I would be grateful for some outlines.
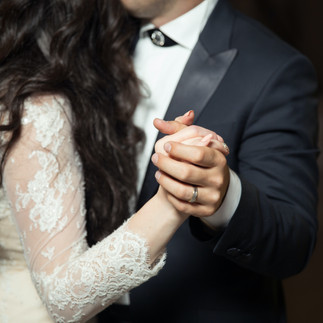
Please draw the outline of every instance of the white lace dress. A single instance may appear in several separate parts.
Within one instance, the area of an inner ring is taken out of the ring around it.
[[[148,263],[148,247],[145,239],[129,231],[126,223],[105,239],[91,248],[86,245],[84,194],[81,162],[74,149],[71,138],[69,102],[61,97],[45,96],[35,99],[28,99],[25,103],[22,136],[9,155],[4,171],[4,187],[0,192],[0,322],[81,322],[86,321],[132,288],[142,283],[158,273],[164,264],[165,254],[151,269]]]

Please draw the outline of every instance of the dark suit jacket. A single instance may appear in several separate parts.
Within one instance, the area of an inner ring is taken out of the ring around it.
[[[222,136],[230,148],[228,164],[239,176],[242,182],[242,194],[240,203],[228,226],[222,231],[212,235],[205,231],[199,220],[192,218],[180,228],[168,245],[168,256],[166,265],[159,275],[131,292],[131,303],[129,317],[121,322],[172,322],[177,323],[200,322],[204,323],[211,322],[220,323],[285,322],[284,304],[280,279],[298,273],[306,264],[315,244],[317,225],[316,214],[317,194],[316,190],[318,175],[316,161],[317,114],[315,97],[316,81],[312,67],[308,60],[256,22],[233,10],[225,0],[220,0],[203,31],[182,75],[165,118],[170,120],[191,108],[195,110],[197,124],[213,130]],[[156,169],[150,163],[140,198],[141,205],[147,201],[158,189],[153,175]]]

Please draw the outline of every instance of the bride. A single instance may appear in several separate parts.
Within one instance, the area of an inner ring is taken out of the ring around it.
[[[53,0],[47,1],[1,0],[0,5],[0,114],[1,152],[0,229],[0,322],[74,322],[87,321],[127,292],[157,274],[165,262],[165,245],[188,216],[178,213],[168,201],[162,188],[142,209],[129,218],[129,208],[135,195],[136,173],[135,157],[143,137],[142,132],[133,125],[132,116],[139,98],[138,82],[133,70],[129,53],[136,25],[124,12],[118,1],[82,0]]]

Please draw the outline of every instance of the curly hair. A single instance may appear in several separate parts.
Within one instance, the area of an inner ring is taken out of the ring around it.
[[[45,1],[29,0],[0,0],[0,95],[1,117],[5,114],[9,116],[8,123],[0,125],[0,132],[9,132],[11,136],[9,143],[2,143],[3,152],[1,166],[3,170],[7,154],[20,137],[24,101],[29,96],[42,93],[62,94],[70,100],[73,116],[73,136],[76,148],[82,160],[84,170],[88,241],[90,245],[100,240],[120,225],[129,215],[128,205],[135,192],[137,174],[135,159],[139,144],[143,139],[143,133],[132,123],[132,115],[140,97],[138,82],[133,69],[130,52],[133,37],[139,24],[128,15],[118,0],[49,0]]]

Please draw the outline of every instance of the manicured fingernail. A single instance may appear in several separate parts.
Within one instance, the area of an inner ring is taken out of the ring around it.
[[[229,147],[223,142],[223,147],[228,151],[229,151]]]
[[[152,155],[152,159],[151,157],[153,163],[156,164],[157,164],[158,160],[158,153],[157,155],[156,153]]]
[[[169,153],[170,152],[172,147],[171,146],[169,143],[166,143],[164,146],[165,151]]]
[[[158,181],[161,175],[160,171],[158,171],[155,173],[155,177]]]
[[[192,110],[187,111],[184,115],[185,116],[190,116],[192,112]]]

